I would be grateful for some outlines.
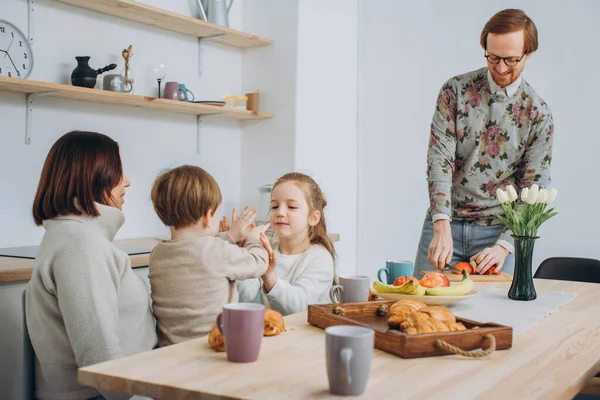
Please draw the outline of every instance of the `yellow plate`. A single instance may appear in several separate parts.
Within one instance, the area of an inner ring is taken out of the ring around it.
[[[422,295],[413,295],[390,293],[383,293],[377,292],[373,290],[373,293],[383,299],[388,300],[398,300],[409,299],[419,301],[428,305],[447,305],[456,303],[465,300],[478,294],[478,292],[474,290],[467,295],[455,296],[444,296]]]

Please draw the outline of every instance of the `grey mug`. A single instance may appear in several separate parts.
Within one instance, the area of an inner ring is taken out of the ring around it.
[[[131,92],[133,86],[131,81],[125,79],[122,75],[116,74],[109,74],[104,76],[103,81],[103,89],[106,90],[116,92],[127,93]],[[126,86],[130,89],[128,90],[125,89],[125,82],[130,83]]]
[[[369,295],[370,281],[368,276],[362,275],[350,275],[348,276],[339,276],[339,285],[334,285],[330,290],[330,298],[333,303],[364,302],[369,301]]]
[[[331,326],[325,329],[326,339],[326,362],[330,393],[337,395],[360,395],[364,393],[370,373],[374,343],[374,331],[370,328],[340,325],[338,326]]]

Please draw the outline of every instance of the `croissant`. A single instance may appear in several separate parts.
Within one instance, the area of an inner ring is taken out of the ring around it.
[[[389,327],[394,328],[399,328],[402,322],[404,322],[408,316],[418,310],[426,307],[426,304],[415,300],[401,300],[392,304],[388,312],[388,320],[387,320]]]
[[[466,330],[466,327],[461,323],[456,321],[456,317],[454,315],[448,308],[441,306],[429,306],[412,313],[406,319],[400,326],[401,330],[409,334],[430,333]]]
[[[225,351],[225,345],[224,338],[220,332],[216,324],[212,329],[210,333],[209,332],[208,341],[209,345],[216,351],[221,352]]]
[[[285,331],[285,328],[283,316],[278,312],[270,309],[265,309],[264,320],[264,329],[263,336],[275,336]],[[225,345],[223,336],[215,324],[208,336],[208,343],[214,350],[220,352],[225,351]]]
[[[283,316],[278,312],[274,310],[269,309],[265,309],[265,314],[264,319],[265,317],[264,328],[264,336],[274,336],[279,334],[285,331],[285,326]]]

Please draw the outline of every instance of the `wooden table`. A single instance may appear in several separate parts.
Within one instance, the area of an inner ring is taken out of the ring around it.
[[[496,352],[484,359],[468,359],[457,356],[448,356],[412,359],[403,359],[375,349],[369,382],[365,394],[359,398],[393,399],[402,398],[430,399],[465,398],[506,399],[542,398],[547,399],[571,399],[600,368],[600,285],[546,280],[536,280],[537,292],[556,291],[578,293],[574,300],[513,339],[513,349]],[[163,400],[252,398],[265,399],[316,399],[333,397],[329,394],[324,352],[325,338],[323,330],[307,324],[305,312],[286,317],[287,332],[275,337],[264,337],[259,360],[255,363],[239,364],[226,362],[225,353],[217,353],[209,348],[206,337],[140,354],[79,369],[80,384],[112,390],[144,395]],[[508,283],[476,283],[478,290],[491,286],[509,288]]]

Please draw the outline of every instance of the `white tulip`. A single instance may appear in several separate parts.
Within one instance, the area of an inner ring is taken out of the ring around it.
[[[498,188],[496,194],[499,201],[503,204],[503,203],[507,203],[510,201],[509,198],[508,194],[502,190],[503,189]]]
[[[546,204],[551,204],[555,199],[557,195],[557,189],[553,188],[548,192],[548,196],[546,200]]]
[[[540,189],[538,193],[537,199],[537,203],[546,203],[548,197],[548,193],[549,194],[547,189]]]
[[[535,184],[530,187],[528,192],[526,201],[528,204],[532,204],[532,205],[536,203],[539,190],[539,185]]]
[[[521,200],[524,202],[528,201],[527,200],[529,189],[527,188],[523,188],[521,192]]]
[[[515,189],[512,185],[509,185],[507,188],[507,192],[509,201],[512,202],[518,199],[518,195]]]

